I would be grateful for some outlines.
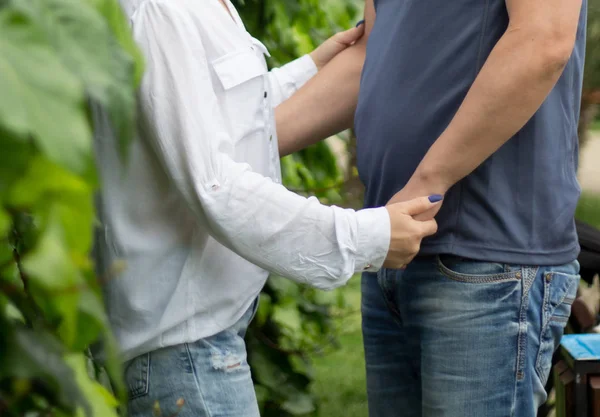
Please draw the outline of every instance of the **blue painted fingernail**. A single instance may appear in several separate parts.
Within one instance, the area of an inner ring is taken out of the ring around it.
[[[443,196],[438,194],[433,195],[429,196],[429,199],[431,203],[435,203],[443,200]]]
[[[360,21],[356,24],[356,27],[358,27],[366,22],[365,21],[364,19]]]

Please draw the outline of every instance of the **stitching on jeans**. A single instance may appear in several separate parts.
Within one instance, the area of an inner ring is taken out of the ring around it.
[[[549,298],[551,282],[544,281],[544,290],[543,317],[542,328],[540,334],[540,343],[536,357],[536,364],[535,369],[538,375],[541,376],[541,360],[542,340],[543,338],[549,330],[551,323],[557,323],[564,324],[568,323],[569,317],[555,316],[554,313],[558,307],[565,303],[569,303],[570,305],[575,301],[572,297],[567,297],[573,286],[578,284],[578,280],[571,280],[570,284],[561,299],[557,304],[556,308],[552,312],[549,306]],[[564,276],[572,277],[573,275],[555,272],[550,272],[551,275],[560,274]]]
[[[540,360],[541,356],[541,352],[543,345],[543,337],[548,329],[549,325],[552,321],[549,307],[550,289],[550,283],[544,279],[544,290],[542,308],[542,320],[539,341],[539,346],[536,354],[535,361],[535,370],[538,376],[542,375],[540,371],[541,367]]]
[[[561,323],[568,323],[569,318],[568,317],[560,316],[554,316],[549,319],[550,322]]]
[[[402,327],[403,326],[401,315],[397,308],[394,305],[390,299],[389,295],[389,291],[387,289],[387,283],[381,278],[383,278],[381,274],[387,272],[383,268],[377,275],[377,283],[380,290],[385,303],[388,309],[392,313],[392,317],[398,326]]]
[[[513,395],[513,399],[511,407],[511,416],[514,417],[516,410],[516,401],[519,384],[525,377],[524,372],[526,350],[527,348],[527,333],[528,329],[527,322],[527,315],[529,304],[529,293],[538,272],[539,266],[534,268],[522,268],[522,276],[521,280],[522,284],[522,291],[521,304],[519,312],[519,317],[518,344],[517,342],[518,347],[515,374],[515,382]]]
[[[548,314],[547,323],[544,324],[542,330],[542,334],[546,331],[549,326],[549,322],[555,320],[553,319],[563,316],[554,316],[555,311],[563,304],[568,303],[566,304],[572,305],[575,299],[567,296],[573,287],[573,286],[578,284],[578,280],[572,280],[569,285],[564,294],[557,304],[555,309],[550,312],[549,299],[546,303],[546,292],[544,295],[544,312],[547,308]],[[545,288],[549,294],[550,288],[551,283],[545,282]],[[562,274],[571,277],[573,277],[567,274]],[[568,317],[564,317],[567,321],[568,321]],[[552,275],[557,273],[551,272]],[[560,321],[559,319],[555,321]]]
[[[513,281],[517,282],[519,281],[517,277],[518,270],[500,273],[483,275],[472,275],[459,273],[452,270],[445,266],[439,255],[437,258],[438,270],[445,276],[450,279],[461,282],[478,284],[476,283],[494,283],[509,282]]]
[[[129,387],[129,400],[131,400],[145,396],[149,393],[150,377],[150,353],[147,353],[142,356],[139,359],[146,362],[142,362],[143,366],[141,367],[139,376],[141,381],[142,381],[142,385],[138,385],[133,388]]]
[[[187,353],[188,359],[190,363],[194,377],[194,378],[201,402],[205,412],[206,412],[206,417],[211,417],[211,413],[206,403],[200,384],[199,379],[191,353],[189,348],[189,344],[185,343],[184,345]]]

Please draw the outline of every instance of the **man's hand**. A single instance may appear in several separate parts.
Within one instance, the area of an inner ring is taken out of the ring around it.
[[[327,40],[313,51],[310,55],[319,70],[332,60],[333,58],[360,39],[365,34],[365,25],[361,23],[355,27],[343,32],[339,32]]]
[[[387,257],[384,263],[384,267],[394,269],[401,269],[406,267],[420,251],[421,242],[424,237],[432,235],[437,232],[437,223],[432,219],[424,221],[416,220],[414,217],[435,209],[439,209],[441,196],[433,196],[431,197],[422,197],[408,201],[399,203],[389,204],[386,207],[390,216],[391,228],[391,239],[390,246]]]

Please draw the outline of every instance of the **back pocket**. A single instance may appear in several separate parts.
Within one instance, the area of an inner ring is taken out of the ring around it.
[[[146,353],[135,358],[126,363],[125,368],[125,382],[127,386],[129,400],[131,400],[145,396],[149,393],[150,361],[150,353]]]

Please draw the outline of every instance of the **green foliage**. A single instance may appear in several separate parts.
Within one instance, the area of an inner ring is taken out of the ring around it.
[[[576,218],[591,225],[600,229],[600,195],[588,192],[583,192],[581,197],[579,201],[576,213]]]
[[[587,35],[586,58],[584,86],[585,91],[595,90],[600,88],[600,0],[588,0],[588,14]]]
[[[336,342],[337,329],[331,313],[345,302],[341,292],[326,293],[302,286],[278,277],[272,277],[263,292],[257,316],[248,333],[249,358],[253,371],[256,388],[263,417],[313,415],[317,407],[316,399],[310,392],[310,386],[314,378],[310,354]],[[235,1],[249,32],[265,43],[272,55],[270,64],[276,67],[311,51],[335,32],[348,29],[356,24],[362,12],[363,1],[349,0],[282,0],[278,1],[256,0]],[[339,191],[343,176],[336,164],[336,158],[327,144],[323,142],[281,160],[284,182],[290,189],[319,197],[322,202],[330,204],[342,201]]]
[[[583,95],[581,106],[581,115],[578,127],[578,132],[580,147],[583,148],[589,139],[588,129],[597,117],[598,109],[598,104],[600,104],[600,0],[588,0],[587,44],[586,45],[586,56],[584,72]]]
[[[106,367],[117,396],[121,399],[123,394],[119,363],[116,358],[114,343],[109,333],[99,288],[89,256],[91,250],[94,215],[93,197],[97,184],[92,155],[92,128],[89,115],[91,104],[102,106],[107,110],[123,144],[128,142],[134,130],[134,89],[142,74],[141,59],[128,32],[128,24],[121,13],[117,0],[15,0],[0,2],[0,164],[0,415],[116,416],[117,399],[91,375],[87,353],[90,343],[104,342],[108,353]]]

